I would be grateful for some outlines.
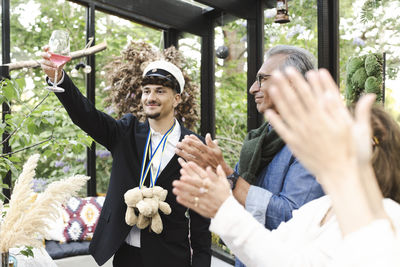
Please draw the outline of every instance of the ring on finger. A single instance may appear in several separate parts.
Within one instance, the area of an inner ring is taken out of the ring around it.
[[[195,197],[194,198],[194,206],[197,207],[198,207],[199,203],[197,202],[199,202],[199,198],[197,196]]]
[[[203,194],[208,192],[208,188],[202,187],[200,187],[199,190],[200,194]]]

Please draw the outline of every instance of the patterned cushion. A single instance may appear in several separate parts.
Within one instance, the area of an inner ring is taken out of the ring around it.
[[[64,230],[63,234],[67,242],[78,241],[91,240],[100,215],[101,209],[103,205],[104,201],[104,197],[94,197],[80,198],[72,197],[65,206],[65,211],[64,213],[67,217],[67,225]]]

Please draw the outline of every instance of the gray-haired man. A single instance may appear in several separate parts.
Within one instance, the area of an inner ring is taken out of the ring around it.
[[[206,146],[193,136],[188,136],[177,145],[177,154],[187,160],[194,161],[202,167],[210,166],[215,168],[220,164],[228,176],[235,197],[257,220],[271,230],[277,228],[281,222],[289,220],[292,216],[292,211],[299,208],[304,204],[323,195],[322,188],[315,179],[299,162],[267,121],[257,129],[250,131],[244,141],[239,161],[234,170],[225,163],[221,150],[216,142],[211,140],[210,136],[206,135]],[[314,69],[315,58],[306,50],[292,46],[280,45],[267,50],[265,62],[259,70],[255,81],[249,91],[255,98],[257,109],[261,114],[269,108],[273,108],[273,104],[267,92],[270,85],[269,77],[274,70],[283,70],[288,66],[293,66],[304,75],[309,70]],[[235,266],[244,266],[241,262],[237,261]]]

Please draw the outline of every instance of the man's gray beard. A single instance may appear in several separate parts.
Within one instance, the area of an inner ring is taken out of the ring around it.
[[[151,119],[155,119],[159,117],[160,115],[160,113],[157,113],[153,114],[146,114],[147,118]]]

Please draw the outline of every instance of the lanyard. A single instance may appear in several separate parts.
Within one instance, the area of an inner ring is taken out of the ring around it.
[[[147,175],[150,169],[150,174],[151,182],[150,187],[154,186],[158,177],[162,161],[163,151],[164,153],[165,146],[170,135],[174,128],[176,123],[174,121],[174,125],[165,133],[153,152],[152,151],[150,140],[151,140],[151,131],[150,129],[146,140],[146,144],[143,156],[142,163],[140,181],[139,187],[140,189],[143,185],[145,181]],[[151,164],[154,158],[154,157],[162,143],[163,143],[162,147],[162,151],[161,158],[157,173],[154,179],[151,170]],[[148,152],[150,154],[149,159],[149,161],[146,166],[146,158]],[[150,150],[149,152],[149,148],[150,146]]]

